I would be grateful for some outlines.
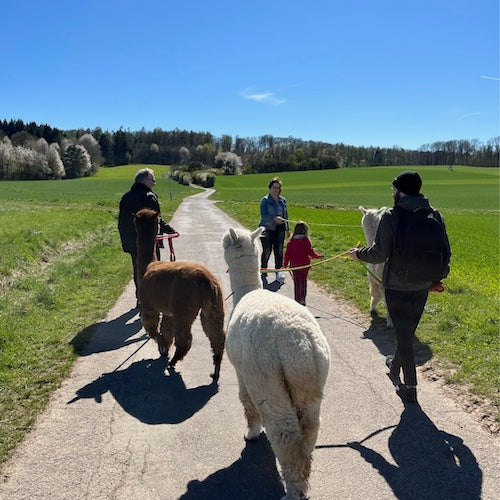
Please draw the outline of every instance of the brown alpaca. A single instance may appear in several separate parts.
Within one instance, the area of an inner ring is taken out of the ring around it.
[[[200,317],[203,329],[210,342],[213,353],[214,372],[211,376],[214,381],[218,381],[225,342],[224,317],[224,302],[222,288],[216,277],[202,265],[196,263],[179,261],[171,262],[157,261],[155,251],[158,217],[155,211],[145,208],[138,211],[134,218],[137,232],[139,295],[142,324],[149,336],[157,342],[160,354],[168,357],[168,351],[175,340],[176,352],[168,365],[173,366],[189,352],[192,342],[191,326],[201,309]]]

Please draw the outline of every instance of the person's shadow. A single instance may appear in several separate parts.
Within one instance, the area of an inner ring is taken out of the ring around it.
[[[283,282],[279,281],[276,279],[273,281],[269,281],[268,278],[264,278],[262,282],[263,284],[263,288],[270,291],[275,292],[276,292],[283,286]]]
[[[362,444],[366,439],[360,442],[351,442],[346,445],[355,450],[383,476],[398,499],[406,500],[421,499],[458,499],[477,500],[481,499],[482,481],[482,472],[472,452],[463,442],[461,438],[439,430],[417,404],[406,404],[399,423],[389,438],[389,450],[397,465],[393,465],[377,452]]]
[[[109,391],[126,412],[143,422],[149,424],[177,424],[188,419],[205,406],[210,399],[218,392],[218,385],[214,381],[210,384],[187,389],[180,374],[171,368],[167,368],[167,360],[163,357],[156,359],[150,359],[134,362],[127,369],[104,374],[94,381],[79,389],[74,398],[67,403],[72,404],[83,398],[93,398],[99,404],[102,400],[102,395]]]
[[[111,321],[96,323],[81,330],[70,342],[75,352],[81,356],[85,356],[96,353],[110,351],[132,344],[139,342],[147,338],[146,334],[140,337],[132,338],[141,330],[142,326],[139,316],[133,321],[130,321],[138,314],[138,309],[132,309]]]
[[[266,436],[263,433],[257,441],[247,442],[238,460],[229,466],[214,473],[202,481],[193,480],[188,483],[186,492],[178,500],[193,500],[206,499],[229,500],[241,499],[250,500],[274,500],[280,498],[284,495],[284,488],[277,469],[275,456]]]
[[[386,319],[382,317],[376,316],[372,318],[370,327],[363,332],[363,338],[371,340],[382,355],[386,356],[394,354],[395,344],[395,334],[393,329],[387,328],[386,323]],[[415,334],[413,345],[415,362],[418,366],[422,365],[431,359],[433,355],[431,349],[428,345],[421,342]]]

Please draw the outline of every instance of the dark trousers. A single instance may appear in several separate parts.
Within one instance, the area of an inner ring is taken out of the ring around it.
[[[135,285],[135,291],[136,299],[138,299],[138,290],[137,261],[137,253],[135,249],[134,251],[130,252],[131,259],[133,267],[133,277]]]
[[[272,251],[274,254],[275,264],[275,268],[278,269],[282,268],[283,264],[283,250],[285,238],[285,229],[279,229],[272,231],[266,229],[264,235],[260,237],[263,249],[261,257],[261,268],[267,268],[269,259]]]
[[[417,386],[415,362],[413,348],[414,335],[423,312],[428,296],[428,290],[410,291],[404,291],[385,289],[385,299],[387,308],[393,323],[396,335],[396,347],[392,364],[391,371],[393,375],[399,376],[400,370],[403,369],[404,383],[409,386]]]
[[[292,271],[293,275],[294,283],[294,295],[295,301],[305,305],[305,301],[307,293],[307,279],[310,268],[306,268],[304,269],[300,269]]]

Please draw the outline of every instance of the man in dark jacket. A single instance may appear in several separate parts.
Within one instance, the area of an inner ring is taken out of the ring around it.
[[[133,274],[136,287],[136,298],[137,296],[137,235],[134,222],[134,215],[142,208],[149,208],[155,211],[160,215],[160,207],[157,195],[151,190],[156,182],[154,171],[148,167],[137,171],[134,183],[129,191],[123,195],[119,207],[119,215],[118,228],[120,235],[123,251],[130,254],[133,266]],[[166,224],[160,216],[160,224],[159,233],[166,233],[170,234],[175,232],[173,228]],[[158,261],[160,259],[159,244],[156,249]]]
[[[396,392],[403,401],[415,402],[417,381],[413,347],[414,335],[424,309],[430,288],[435,284],[427,279],[417,278],[410,280],[399,275],[394,268],[398,257],[394,253],[398,243],[396,240],[402,233],[397,223],[404,224],[417,210],[429,212],[433,211],[427,198],[420,194],[422,183],[420,175],[413,171],[406,171],[397,176],[392,183],[394,206],[383,215],[379,224],[374,244],[368,247],[354,248],[349,251],[351,258],[375,264],[385,262],[383,278],[386,306],[393,322],[396,335],[396,348],[393,356],[387,356],[386,364],[389,369],[389,376],[396,388]],[[444,235],[446,250],[445,263],[447,267],[451,253],[445,229]],[[402,368],[405,383],[400,382],[400,372]]]

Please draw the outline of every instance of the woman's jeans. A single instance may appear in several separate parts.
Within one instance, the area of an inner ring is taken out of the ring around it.
[[[285,230],[284,229],[270,230],[266,229],[264,233],[260,238],[262,244],[261,267],[263,268],[267,268],[269,259],[272,251],[274,253],[275,267],[276,269],[280,269],[283,265],[283,250],[285,238]]]
[[[428,296],[429,290],[409,291],[402,291],[389,289],[385,289],[385,300],[388,311],[393,323],[396,335],[396,347],[392,363],[391,370],[392,375],[399,376],[400,369],[402,368],[404,377],[404,383],[408,386],[417,386],[415,362],[413,348],[414,335],[422,315]]]

